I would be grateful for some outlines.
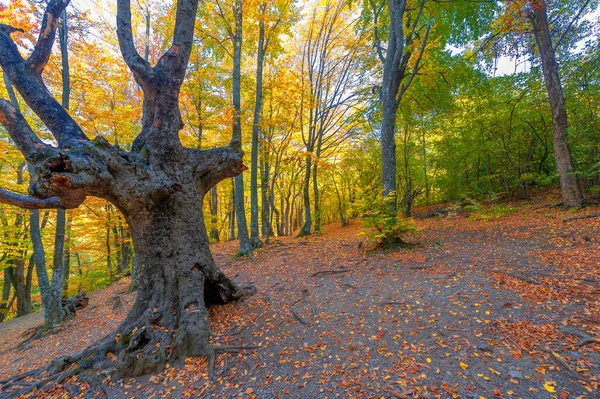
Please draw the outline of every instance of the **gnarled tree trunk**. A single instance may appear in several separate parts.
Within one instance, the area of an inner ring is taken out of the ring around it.
[[[164,198],[148,207],[144,204],[126,210],[128,224],[131,230],[138,263],[138,294],[136,302],[128,317],[116,331],[121,347],[118,370],[123,375],[141,375],[161,368],[168,359],[209,354],[209,340],[210,331],[206,306],[213,304],[220,304],[241,298],[243,292],[218,269],[210,253],[201,207],[197,206],[202,200],[204,193],[199,191],[192,185],[181,189],[176,196]]]
[[[178,0],[176,12],[176,24],[171,47],[153,67],[137,53],[132,36],[130,1],[118,0],[117,33],[123,57],[144,93],[142,129],[128,152],[100,137],[90,140],[62,106],[51,96],[42,79],[42,72],[49,59],[59,17],[69,2],[64,0],[50,0],[44,15],[40,36],[31,57],[24,60],[10,36],[15,28],[0,25],[0,66],[28,104],[54,136],[58,146],[50,146],[38,138],[19,111],[10,102],[0,99],[0,120],[28,162],[34,165],[36,180],[29,186],[30,197],[0,189],[0,202],[31,209],[54,208],[64,209],[77,208],[89,195],[105,199],[121,211],[131,231],[137,263],[138,297],[128,316],[114,332],[80,353],[55,362],[45,370],[55,374],[42,382],[59,381],[88,368],[114,369],[119,376],[135,376],[161,369],[167,361],[173,362],[188,356],[214,356],[216,349],[209,344],[210,331],[207,306],[232,301],[252,292],[235,284],[218,269],[209,250],[202,209],[203,196],[218,182],[238,175],[247,168],[243,164],[240,142],[234,138],[229,146],[207,150],[184,148],[179,139],[179,131],[183,126],[179,108],[179,93],[191,52],[198,0]],[[10,395],[17,395],[35,386],[27,382],[19,392],[14,382],[0,388],[0,396],[10,389]],[[63,286],[53,282],[52,289]]]

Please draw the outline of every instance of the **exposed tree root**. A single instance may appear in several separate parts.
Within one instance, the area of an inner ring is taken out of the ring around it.
[[[76,354],[57,359],[45,367],[18,375],[0,382],[0,397],[13,398],[38,390],[48,389],[52,384],[58,384],[75,375],[85,374],[85,378],[100,375],[119,377],[126,376],[133,377],[162,370],[167,362],[177,362],[192,356],[205,357],[209,358],[209,372],[214,374],[214,357],[221,353],[231,353],[259,348],[254,346],[219,347],[209,344],[212,333],[207,324],[208,313],[199,307],[204,305],[191,303],[185,308],[198,306],[198,319],[190,321],[184,318],[174,319],[171,328],[158,321],[165,321],[158,310],[149,308],[141,311],[134,307],[125,321],[113,332],[96,343]],[[207,303],[218,303],[223,290],[227,291],[228,299],[232,300],[251,295],[257,290],[253,287],[228,286],[229,280],[222,281],[216,280],[211,290],[205,291]],[[226,290],[233,287],[233,291]]]
[[[578,380],[582,380],[589,383],[592,381],[585,377],[571,367],[567,361],[563,357],[557,353],[551,350],[539,347],[540,350],[550,355],[551,359],[560,366],[564,368],[572,377]]]
[[[253,249],[258,249],[263,247],[264,245],[264,244],[260,239],[259,237],[250,237],[250,243]]]
[[[531,284],[538,285],[545,285],[545,284],[527,277],[525,276],[519,275],[505,271],[499,270],[491,270],[488,272],[493,273],[504,274],[513,278],[524,281]]]
[[[320,275],[333,274],[339,274],[349,272],[352,270],[348,269],[340,269],[338,270],[325,270],[313,273],[312,275],[311,273],[311,277],[315,277]]]
[[[574,346],[581,347],[590,344],[595,343],[600,344],[600,338],[595,337],[574,329],[563,326],[560,326],[559,331],[564,334],[569,335],[573,335],[579,337],[580,341]]]
[[[233,353],[237,354],[243,351],[250,350],[255,350],[261,348],[258,346],[218,346],[210,345],[208,348],[207,359],[208,357],[208,375],[211,382],[215,381],[215,364],[216,356],[220,354]]]
[[[290,309],[290,310],[292,314],[301,324],[306,325],[310,324],[309,322],[305,320],[297,314],[297,313],[294,309]]]
[[[408,243],[400,238],[394,237],[385,237],[378,242],[373,248],[372,251],[391,251],[399,249],[409,249],[414,247],[416,245]]]

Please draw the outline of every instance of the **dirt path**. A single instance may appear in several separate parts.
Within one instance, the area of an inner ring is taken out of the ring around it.
[[[454,217],[417,221],[420,232],[411,240],[420,244],[413,249],[387,253],[365,253],[357,223],[345,229],[330,227],[325,234],[304,239],[282,238],[256,253],[256,262],[231,258],[236,243],[213,246],[217,263],[243,283],[255,283],[259,293],[241,302],[211,309],[216,345],[257,345],[261,348],[250,353],[222,356],[216,361],[217,384],[208,384],[206,360],[190,358],[182,368],[171,367],[159,374],[135,380],[108,382],[103,394],[111,398],[189,397],[226,398],[410,398],[419,397],[490,398],[494,397],[551,398],[598,397],[599,344],[576,347],[579,337],[561,332],[561,327],[599,337],[600,242],[598,218],[564,224],[565,211],[521,209],[507,216],[486,221]],[[78,314],[86,323],[75,323],[56,336],[37,342],[28,351],[3,351],[5,363],[0,368],[0,375],[23,371],[60,353],[73,352],[111,329],[125,313],[133,298],[122,293],[126,303],[114,314],[109,300],[124,289],[115,285],[98,302],[97,308]],[[51,394],[80,393],[75,383],[69,383]],[[0,343],[7,340],[7,329],[0,329]],[[94,328],[100,319],[106,322],[100,333]],[[82,325],[87,326],[87,336],[82,339]]]

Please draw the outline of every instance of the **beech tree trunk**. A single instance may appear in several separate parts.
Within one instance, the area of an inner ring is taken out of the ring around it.
[[[232,39],[234,48],[233,57],[233,78],[232,91],[234,114],[232,141],[236,142],[240,147],[242,143],[241,112],[241,68],[242,46],[242,0],[236,0],[234,6],[235,28]],[[248,227],[245,209],[244,192],[245,194],[243,175],[240,174],[235,177],[235,202],[236,218],[238,229],[239,249],[238,253],[243,256],[252,254],[252,245],[248,233]]]
[[[24,60],[10,36],[16,29],[4,25],[0,27],[0,66],[29,106],[39,116],[59,145],[52,146],[38,138],[21,113],[8,101],[0,99],[0,120],[27,161],[34,165],[35,175],[27,196],[0,189],[0,201],[29,209],[70,209],[79,207],[88,196],[103,198],[120,210],[130,229],[135,251],[139,289],[137,299],[128,316],[114,332],[83,351],[55,362],[45,370],[62,376],[67,370],[70,375],[85,369],[114,370],[117,376],[135,376],[162,369],[167,361],[174,362],[189,356],[214,356],[216,350],[209,342],[210,331],[207,306],[232,301],[252,293],[253,289],[238,286],[219,270],[211,255],[204,223],[202,204],[205,194],[220,181],[237,176],[245,170],[239,137],[234,136],[230,146],[204,150],[183,147],[178,137],[183,124],[179,109],[179,92],[185,76],[192,47],[198,0],[181,0],[177,2],[172,47],[152,66],[140,56],[135,47],[132,34],[130,0],[117,0],[117,35],[123,57],[144,94],[142,125],[141,131],[128,152],[100,137],[91,141],[45,86],[42,74],[50,56],[56,33],[57,21],[69,2],[64,0],[50,0],[44,14],[39,38],[30,57]],[[55,267],[49,297],[59,298],[64,276],[60,268]],[[0,397],[6,392],[0,386]]]
[[[119,359],[119,373],[135,376],[161,369],[167,359],[208,354],[210,329],[206,307],[213,304],[221,304],[240,298],[244,293],[219,271],[210,253],[202,210],[197,204],[202,203],[202,193],[198,193],[195,187],[183,187],[175,198],[170,198],[155,204],[151,209],[140,208],[138,212],[128,211],[127,222],[131,229],[138,265],[138,294],[136,302],[127,318],[117,330],[119,342],[124,348]]]
[[[557,170],[559,175],[564,207],[582,207],[583,195],[576,174],[568,142],[568,121],[564,95],[559,73],[559,69],[552,42],[548,23],[547,6],[545,0],[532,0],[533,13],[531,19],[538,49],[540,54],[544,79],[546,86],[552,112],[554,152]]]
[[[303,187],[304,211],[304,223],[298,235],[300,237],[310,235],[311,231],[312,222],[310,202],[310,186],[312,163],[311,155],[307,155],[306,159],[305,176]]]
[[[374,32],[374,46],[383,65],[383,79],[380,91],[380,100],[382,107],[381,143],[383,197],[389,204],[390,212],[395,214],[397,209],[396,150],[395,136],[397,111],[402,98],[420,68],[420,64],[427,42],[431,26],[429,24],[425,27],[419,24],[422,17],[426,1],[421,2],[419,6],[407,9],[407,0],[391,0],[387,2],[390,18],[387,45],[385,50],[381,43],[378,21],[385,4],[377,5],[374,0],[369,1],[372,7]],[[421,35],[421,30],[424,30],[420,48],[411,66],[410,62],[414,51],[411,47],[416,37]],[[406,13],[412,13],[406,20],[406,25],[404,21]]]
[[[210,202],[211,222],[212,228],[210,233],[210,237],[216,242],[220,242],[220,231],[217,225],[218,221],[218,193],[216,187],[213,187],[210,191]]]
[[[259,237],[258,182],[258,164],[259,138],[261,118],[263,82],[263,70],[265,50],[265,31],[264,18],[266,6],[262,5],[263,17],[259,22],[259,35],[257,55],[256,85],[255,106],[253,119],[252,134],[251,163],[251,209],[250,238],[253,248],[260,248],[263,244]],[[263,210],[268,205],[263,202],[262,204]]]

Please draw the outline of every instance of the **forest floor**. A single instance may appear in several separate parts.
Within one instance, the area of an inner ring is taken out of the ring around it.
[[[44,393],[42,397],[175,398],[435,398],[600,398],[600,344],[587,338],[600,337],[600,218],[562,222],[565,217],[599,211],[595,207],[574,212],[542,206],[557,202],[556,195],[543,194],[533,201],[490,206],[467,215],[459,214],[414,221],[420,230],[408,240],[416,244],[413,248],[389,252],[368,252],[357,221],[348,227],[326,226],[324,234],[303,238],[277,238],[255,254],[255,261],[231,257],[236,250],[236,242],[212,246],[217,263],[240,283],[254,283],[259,293],[238,303],[211,308],[211,321],[217,345],[258,345],[260,349],[237,355],[221,355],[216,362],[216,383],[208,382],[206,359],[188,359],[182,368],[170,367],[158,374],[130,380],[107,381],[103,392],[92,396],[75,378]],[[134,301],[134,294],[127,292],[128,281],[122,281],[91,295],[90,307],[78,312],[76,320],[66,325],[60,333],[34,341],[23,349],[16,346],[33,323],[17,320],[0,324],[1,376],[7,376],[38,367],[57,356],[78,351],[116,327]]]

